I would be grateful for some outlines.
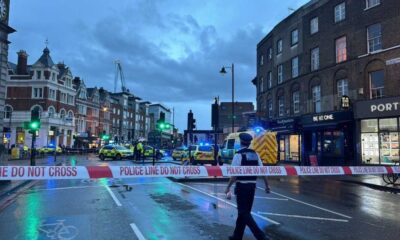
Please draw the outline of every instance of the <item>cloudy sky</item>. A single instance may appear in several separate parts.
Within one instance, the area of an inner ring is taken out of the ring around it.
[[[250,83],[256,73],[256,45],[272,28],[277,23],[289,14],[288,8],[298,8],[309,0],[113,0],[12,0],[9,24],[18,31],[10,36],[11,41],[9,59],[16,63],[16,52],[22,48],[29,53],[29,64],[34,63],[40,56],[45,45],[45,40],[48,39],[52,58],[56,62],[63,61],[71,68],[73,75],[82,77],[89,87],[102,86],[113,92],[115,71],[113,60],[121,60],[127,84],[131,92],[145,100],[162,103],[171,108],[175,108],[175,122],[182,132],[186,125],[187,112],[192,109],[197,120],[198,129],[210,129],[210,105],[216,95],[223,101],[231,101],[231,75],[222,76],[218,73],[222,65],[235,64],[236,101],[255,101],[255,87]]]

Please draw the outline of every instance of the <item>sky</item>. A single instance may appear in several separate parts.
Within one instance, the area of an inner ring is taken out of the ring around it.
[[[29,56],[27,64],[32,64],[41,56],[47,38],[51,56],[54,62],[63,62],[70,67],[73,75],[83,78],[88,87],[103,87],[110,91],[114,91],[115,66],[113,61],[117,60],[121,62],[127,86],[134,95],[153,103],[161,103],[175,111],[175,124],[182,133],[187,124],[187,113],[192,110],[196,119],[198,129],[211,129],[211,104],[217,95],[224,102],[231,102],[231,76],[230,72],[224,76],[219,73],[221,67],[235,65],[235,101],[256,101],[256,87],[250,82],[256,75],[256,45],[276,24],[290,14],[289,8],[297,9],[309,0],[113,0],[11,0],[9,25],[18,31],[8,36],[11,43],[9,47],[9,61],[16,63],[17,53],[21,49],[26,50]]]

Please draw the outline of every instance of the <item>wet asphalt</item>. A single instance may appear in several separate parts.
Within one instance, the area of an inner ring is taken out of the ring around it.
[[[44,239],[72,239],[194,239],[226,239],[233,233],[236,217],[236,199],[227,200],[223,193],[227,182],[177,182],[167,178],[134,178],[122,181],[117,179],[36,181],[28,188],[21,189],[7,206],[0,211],[0,239]],[[339,181],[332,177],[270,177],[271,194],[266,194],[263,189],[265,184],[259,179],[252,215],[259,225],[271,239],[400,239],[400,202],[399,195],[393,194]],[[114,161],[100,162],[96,157],[78,157],[71,163],[81,165],[134,165],[133,161]],[[244,239],[254,239],[247,228]],[[132,191],[127,190],[124,185],[132,186]]]

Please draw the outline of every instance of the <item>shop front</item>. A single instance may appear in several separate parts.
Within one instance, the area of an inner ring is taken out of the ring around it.
[[[292,162],[300,164],[301,160],[301,134],[299,131],[298,126],[300,118],[286,118],[284,119],[279,119],[270,123],[270,127],[271,131],[277,132],[278,150],[278,161]]]
[[[353,111],[338,111],[336,112],[329,112],[317,114],[306,115],[301,118],[302,134],[302,140],[301,144],[302,150],[302,164],[305,165],[317,164],[323,166],[333,166],[354,165],[354,143],[353,139],[354,131]],[[317,163],[310,163],[310,156],[316,156],[317,160]]]
[[[400,130],[400,97],[394,98],[386,98],[371,100],[357,102],[355,106],[355,117],[357,125],[357,140],[358,160],[360,164],[387,165],[392,165],[399,162],[400,150],[399,146],[400,142],[399,136]]]

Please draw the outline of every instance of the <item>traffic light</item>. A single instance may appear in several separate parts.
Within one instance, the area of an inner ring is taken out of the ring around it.
[[[24,122],[24,129],[29,130],[31,131],[29,132],[35,132],[40,129],[41,125],[40,121],[38,120],[33,120],[29,122]]]
[[[108,134],[103,134],[102,136],[102,140],[107,141],[111,138],[110,137]]]
[[[215,98],[215,103],[213,104],[212,105],[211,127],[215,128],[213,129],[218,129],[219,121],[219,107],[217,98]]]
[[[171,124],[165,122],[161,119],[160,118],[157,122],[157,129],[161,131],[165,130],[169,130],[171,128]]]
[[[188,114],[187,128],[190,132],[193,128],[192,129],[193,118],[193,114],[191,110],[190,110]]]
[[[192,130],[195,129],[196,129],[196,119],[193,119],[192,122]]]

